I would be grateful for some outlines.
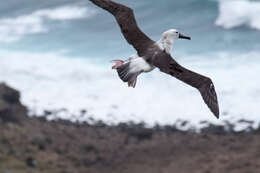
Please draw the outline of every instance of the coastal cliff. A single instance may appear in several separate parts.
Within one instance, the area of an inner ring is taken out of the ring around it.
[[[87,122],[79,124],[61,120],[48,121],[43,117],[36,118],[36,116],[29,117],[26,106],[21,104],[19,91],[11,88],[5,84],[0,84],[0,173],[26,173],[30,172],[37,173],[106,173],[110,172],[117,173],[166,173],[171,172],[186,173],[190,172],[195,173],[246,173],[244,172],[257,173],[260,169],[260,134],[259,129],[237,133],[224,131],[224,127],[216,126],[212,126],[205,129],[200,133],[196,133],[192,131],[182,131],[172,126],[145,128],[144,124],[140,124],[122,123],[115,126],[109,126],[102,122],[97,122],[93,125],[88,124]]]

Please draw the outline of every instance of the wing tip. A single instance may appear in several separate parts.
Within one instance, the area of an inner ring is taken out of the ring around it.
[[[221,118],[220,117],[219,114],[219,110],[218,106],[216,110],[213,110],[209,107],[212,112],[217,119]]]

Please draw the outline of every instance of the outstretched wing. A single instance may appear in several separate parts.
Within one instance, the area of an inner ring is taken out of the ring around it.
[[[106,10],[112,14],[116,19],[124,36],[128,43],[132,45],[137,51],[139,56],[142,56],[145,52],[148,47],[152,44],[154,44],[154,41],[153,41],[141,31],[136,22],[134,14],[132,9],[118,3],[116,3],[110,0],[89,0],[98,6]]]
[[[204,101],[212,112],[218,119],[219,117],[219,109],[217,97],[213,83],[210,78],[204,76],[197,73],[191,71],[183,67],[176,62],[169,54],[165,53],[161,53],[160,55],[153,59],[151,63],[155,66],[159,68],[162,72],[169,74],[173,76],[187,84],[198,89],[200,92],[202,96]]]

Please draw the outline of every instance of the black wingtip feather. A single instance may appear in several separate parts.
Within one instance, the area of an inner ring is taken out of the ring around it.
[[[213,84],[211,80],[209,79],[206,81],[205,81],[204,85],[199,88],[199,90],[202,96],[205,103],[217,119],[219,119],[219,107],[218,103],[217,96],[214,85]]]

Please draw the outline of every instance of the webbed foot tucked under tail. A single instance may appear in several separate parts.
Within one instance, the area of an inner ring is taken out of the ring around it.
[[[132,69],[131,69],[130,65],[130,61],[117,60],[113,60],[111,61],[116,63],[112,68],[112,69],[116,69],[120,78],[123,82],[127,82],[129,87],[131,87],[135,88],[137,80],[137,76],[141,73],[140,71],[136,71]]]
[[[128,82],[128,87],[132,87],[135,88],[137,80],[137,78],[133,81]]]

